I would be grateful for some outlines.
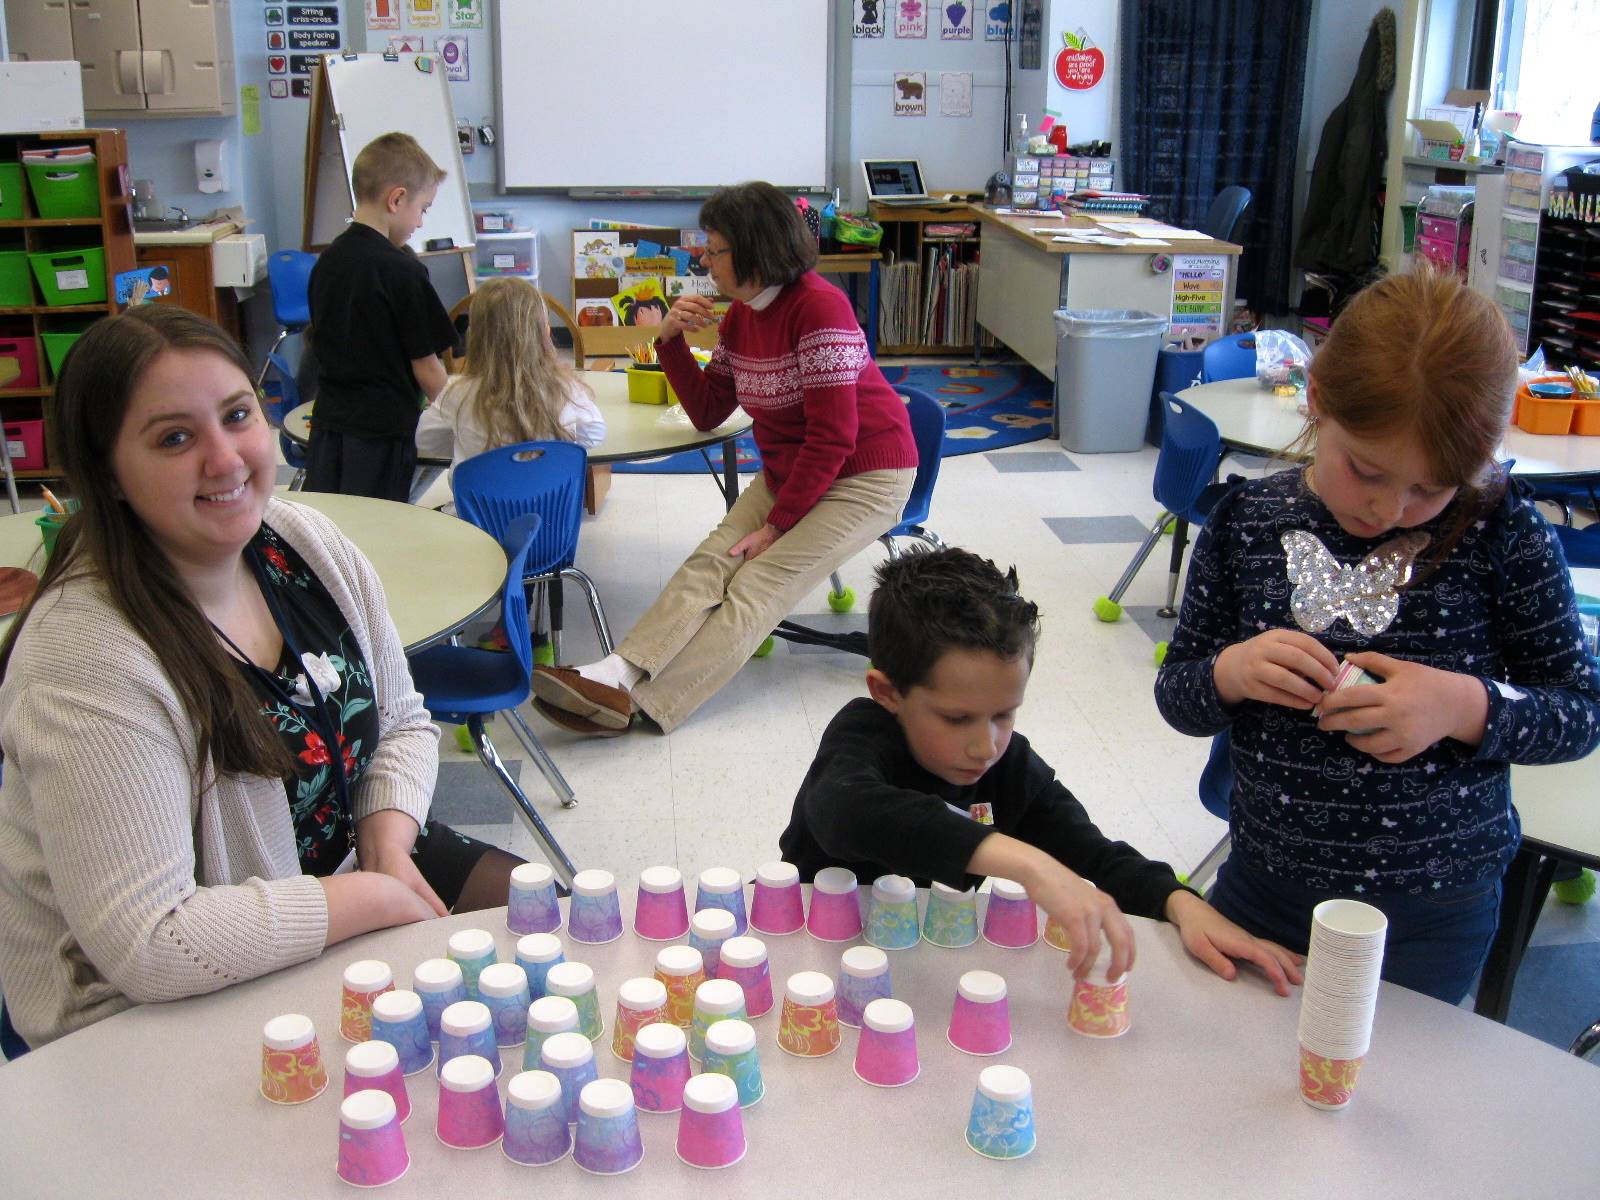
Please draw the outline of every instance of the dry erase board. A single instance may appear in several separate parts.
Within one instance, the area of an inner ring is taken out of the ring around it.
[[[603,0],[514,0],[499,4],[496,24],[501,178],[506,189],[699,189],[755,178],[794,189],[826,186],[829,156],[830,0]]]

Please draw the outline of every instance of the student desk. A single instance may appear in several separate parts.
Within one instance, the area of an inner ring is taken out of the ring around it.
[[[1140,953],[1130,986],[1133,1029],[1113,1042],[1084,1039],[1065,1028],[1065,956],[1041,943],[1029,949],[919,947],[890,955],[896,993],[915,1009],[923,1074],[904,1089],[874,1089],[851,1072],[857,1032],[845,1028],[840,1049],[824,1059],[793,1059],[775,1046],[778,1010],[754,1020],[768,1093],[743,1115],[751,1148],[740,1164],[710,1175],[681,1164],[672,1151],[677,1115],[640,1113],[646,1157],[623,1179],[589,1177],[568,1159],[542,1169],[514,1165],[494,1146],[466,1153],[445,1148],[434,1136],[437,1084],[431,1071],[407,1080],[414,1110],[404,1130],[413,1165],[384,1196],[598,1195],[701,1200],[707,1195],[904,1197],[1189,1194],[1200,1179],[1210,1194],[1279,1200],[1295,1179],[1321,1181],[1350,1196],[1492,1196],[1580,1194],[1600,1175],[1600,1141],[1593,1136],[1600,1072],[1535,1040],[1415,993],[1382,984],[1371,1050],[1354,1104],[1342,1114],[1312,1110],[1297,1095],[1297,998],[1277,998],[1258,977],[1227,983],[1187,957],[1172,926],[1134,919]],[[341,970],[357,958],[388,961],[403,987],[419,960],[442,955],[450,931],[475,926],[490,930],[507,962],[515,945],[500,909],[405,926],[355,939],[310,962],[205,996],[131,1009],[0,1067],[0,1173],[16,1196],[72,1198],[138,1192],[150,1195],[353,1196],[334,1173],[343,1052],[338,1027]],[[1004,1163],[982,1159],[963,1144],[966,1118],[980,1069],[997,1062],[1022,1066],[1032,1076],[1040,1144],[1030,1158]],[[331,1083],[322,1096],[297,1107],[276,1107],[258,1095],[261,1025],[285,1011],[308,1014],[318,1031]],[[1007,978],[1015,1039],[1012,1050],[990,1059],[965,1056],[943,1038],[959,973],[983,967]],[[595,1047],[600,1075],[626,1078],[608,1046],[618,983],[649,972],[659,946],[628,933],[606,946],[565,943],[566,954],[595,968],[607,1034]],[[783,977],[802,968],[835,972],[843,945],[814,942],[804,933],[766,938],[780,997]],[[521,1053],[513,1049],[499,1083],[502,1095]],[[634,899],[621,900],[630,927]]]

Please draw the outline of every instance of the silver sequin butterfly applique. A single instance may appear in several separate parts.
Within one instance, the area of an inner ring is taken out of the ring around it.
[[[1295,586],[1289,602],[1294,620],[1304,631],[1319,634],[1343,616],[1358,634],[1369,638],[1385,631],[1398,614],[1398,589],[1410,580],[1415,558],[1430,541],[1428,533],[1410,532],[1391,539],[1353,566],[1345,567],[1314,534],[1294,529],[1283,534],[1280,541],[1286,553],[1288,581]]]

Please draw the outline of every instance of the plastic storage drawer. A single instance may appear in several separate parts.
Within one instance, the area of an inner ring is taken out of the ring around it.
[[[96,164],[92,159],[87,162],[59,163],[26,163],[29,185],[39,217],[51,219],[88,218],[100,215],[100,200]]]
[[[1424,237],[1444,239],[1454,242],[1460,228],[1458,220],[1454,218],[1419,214],[1420,235]]]
[[[19,163],[0,163],[0,220],[19,220],[25,217],[23,194],[23,170]]]
[[[1445,270],[1455,270],[1464,266],[1469,254],[1469,247],[1465,246],[1458,248],[1454,240],[1425,237],[1419,237],[1416,242],[1416,253]]]
[[[34,292],[30,278],[27,252],[23,250],[0,251],[0,307],[28,307],[36,304]]]
[[[13,470],[37,470],[47,466],[45,449],[44,424],[42,419],[10,421],[4,424],[4,433]]]
[[[48,306],[104,304],[107,299],[104,248],[96,246],[78,249],[67,249],[33,253],[28,256],[34,276]]]
[[[16,376],[6,381],[6,375],[11,373],[7,370],[0,370],[0,389],[13,388],[37,388],[39,384],[38,351],[34,336],[28,334],[16,336],[0,336],[0,364],[15,363],[18,370]]]

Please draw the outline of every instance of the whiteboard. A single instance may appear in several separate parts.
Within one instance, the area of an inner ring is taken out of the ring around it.
[[[758,178],[787,189],[824,188],[828,182],[831,0],[500,0],[496,19],[501,182],[506,189],[698,189]]]
[[[376,137],[397,130],[414,136],[433,160],[447,172],[423,224],[408,243],[419,253],[429,239],[450,237],[457,248],[475,244],[474,225],[444,69],[435,55],[401,55],[397,61],[387,61],[382,54],[351,55],[326,55],[323,59],[326,85],[335,122],[339,124],[343,163],[339,172],[319,171],[319,181],[344,176],[347,204],[351,202],[348,173],[361,149]],[[323,226],[330,209],[318,195],[317,226]],[[328,229],[318,228],[314,240],[321,242]],[[329,153],[331,139],[323,138],[323,152]]]

